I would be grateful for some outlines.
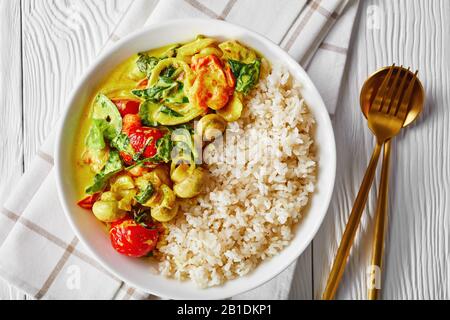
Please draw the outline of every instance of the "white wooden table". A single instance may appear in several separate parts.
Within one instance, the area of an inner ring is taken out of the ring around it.
[[[358,100],[360,87],[367,75],[378,68],[395,62],[419,69],[421,79],[426,87],[427,104],[421,119],[395,141],[391,182],[389,234],[386,244],[387,264],[383,280],[383,299],[450,299],[450,35],[450,0],[361,0],[362,4],[349,57],[348,72],[342,84],[342,93],[336,116],[332,117],[336,136],[338,155],[338,168],[335,192],[327,217],[313,243],[301,257],[291,292],[292,299],[308,299],[320,297],[353,201],[357,192],[374,143],[359,110]],[[129,5],[131,0],[72,0],[60,1],[40,0],[0,0],[0,105],[2,117],[0,124],[1,147],[0,180],[0,202],[4,201],[17,180],[28,167],[38,147],[52,128],[75,80],[91,62]],[[369,263],[375,196],[373,191],[338,296],[342,299],[365,299],[367,290],[367,267]],[[0,299],[25,299],[26,295],[0,281]]]

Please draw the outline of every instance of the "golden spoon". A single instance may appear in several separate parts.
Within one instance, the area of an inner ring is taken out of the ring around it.
[[[417,72],[412,79],[408,79],[408,74],[400,78],[401,73],[397,71],[394,78],[395,64],[387,70],[388,71],[377,90],[373,89],[371,96],[372,98],[368,110],[368,125],[370,129],[376,137],[376,144],[368,167],[356,199],[345,230],[323,295],[323,299],[328,300],[334,298],[336,292],[344,271],[345,267],[368,196],[375,174],[377,165],[383,144],[398,134],[407,120],[409,107],[415,86]]]
[[[388,212],[388,187],[390,167],[391,139],[384,144],[384,152],[380,183],[377,202],[372,254],[371,273],[371,283],[368,290],[368,300],[377,300],[380,291],[381,273],[383,263],[384,241],[387,224]],[[361,92],[360,101],[362,112],[367,119],[370,107],[375,97],[375,93],[381,85],[390,68],[383,68],[372,75],[365,83]],[[414,122],[422,112],[425,96],[423,87],[418,79],[416,79],[407,116],[403,127],[406,127]],[[407,69],[400,67],[396,67],[393,73],[405,73],[410,80],[416,76]]]

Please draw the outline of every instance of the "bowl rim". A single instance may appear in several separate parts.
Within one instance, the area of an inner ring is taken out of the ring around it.
[[[65,196],[62,177],[64,133],[65,125],[70,117],[70,112],[84,84],[92,75],[95,70],[116,51],[127,43],[132,42],[137,38],[158,28],[168,28],[185,24],[213,23],[226,28],[231,27],[251,37],[269,47],[282,60],[287,60],[293,68],[304,75],[303,83],[307,83],[310,89],[319,100],[313,108],[326,117],[322,117],[322,130],[326,130],[330,145],[328,163],[331,171],[328,177],[329,186],[321,200],[326,204],[319,216],[315,214],[315,219],[318,219],[302,246],[298,248],[292,258],[284,262],[283,266],[268,276],[248,285],[244,290],[227,293],[213,299],[223,299],[250,291],[268,282],[281,273],[303,254],[316,235],[324,220],[329,208],[334,190],[336,173],[336,146],[334,132],[329,114],[322,97],[311,79],[302,66],[277,44],[264,36],[256,32],[235,24],[221,20],[213,19],[189,18],[186,19],[175,19],[163,22],[152,23],[137,30],[122,38],[98,56],[83,73],[81,77],[77,80],[65,105],[57,131],[55,150],[56,182],[58,197],[67,220],[71,228],[93,257],[109,272],[125,283],[145,292],[169,299],[186,299],[186,296],[174,294],[169,295],[160,291],[147,288],[117,272],[99,255],[92,249],[89,242],[76,224]],[[289,245],[281,250],[278,254],[288,249],[292,244],[293,238]]]

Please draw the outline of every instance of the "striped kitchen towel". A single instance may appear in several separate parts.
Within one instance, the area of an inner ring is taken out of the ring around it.
[[[23,176],[0,212],[0,276],[36,299],[151,299],[156,297],[136,290],[102,268],[75,236],[66,221],[57,197],[53,159],[54,131],[39,151],[29,170]],[[348,47],[358,5],[358,0],[208,0],[134,0],[104,47],[105,48],[143,25],[178,18],[193,17],[221,19],[244,26],[262,34],[279,44],[304,66],[320,91],[330,112],[334,112],[346,61]],[[259,288],[235,298],[266,299],[284,299],[288,297],[295,267],[295,263],[276,278]]]

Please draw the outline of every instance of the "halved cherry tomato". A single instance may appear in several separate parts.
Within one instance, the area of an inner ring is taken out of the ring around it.
[[[100,193],[95,193],[95,194],[88,196],[81,200],[77,203],[81,208],[88,209],[88,210],[92,209],[94,203],[99,199],[100,195]]]
[[[128,114],[124,116],[122,120],[122,132],[126,134],[128,134],[132,129],[141,127],[142,126],[140,117],[138,115],[134,114]]]
[[[228,102],[234,91],[235,80],[232,74],[231,70],[224,70],[222,63],[218,57],[214,55],[208,55],[208,56],[195,59],[191,66],[197,75],[193,85],[194,92],[193,96],[199,106],[206,110],[208,107],[214,110],[218,110],[224,107]]]
[[[127,99],[120,99],[116,100],[113,100],[113,102],[117,107],[119,111],[122,116],[123,117],[128,114],[137,114],[139,111],[140,101]]]
[[[145,256],[153,250],[155,249],[159,236],[159,232],[156,228],[152,229],[148,229],[141,225],[136,223],[133,219],[127,218],[112,224],[109,232],[111,243],[115,250],[122,254],[132,257],[141,257]]]
[[[156,144],[159,139],[163,137],[163,133],[159,130],[155,128],[143,127],[135,127],[130,130],[128,134],[130,141],[131,145],[136,152],[140,152],[144,158],[153,157],[157,152]],[[144,147],[146,149],[143,151]]]

